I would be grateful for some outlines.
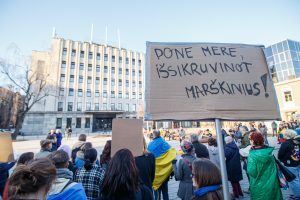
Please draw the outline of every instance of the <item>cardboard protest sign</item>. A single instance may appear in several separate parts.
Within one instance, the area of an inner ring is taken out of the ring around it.
[[[139,156],[143,154],[143,121],[138,119],[113,119],[112,128],[112,143],[111,156],[112,156],[119,150],[125,148],[129,149],[132,152],[133,156]]]
[[[157,43],[147,42],[146,65],[146,89],[145,93],[146,107],[146,112],[145,116],[146,120],[188,120],[211,119],[219,118],[225,120],[262,120],[275,119],[279,120],[280,116],[275,95],[273,83],[270,77],[262,46],[246,45],[241,44],[191,43]]]
[[[10,162],[14,161],[14,156],[12,143],[11,134],[9,133],[3,132],[5,133],[0,133],[0,163],[5,162]]]

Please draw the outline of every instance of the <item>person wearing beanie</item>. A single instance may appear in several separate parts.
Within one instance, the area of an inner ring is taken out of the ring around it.
[[[175,180],[180,181],[178,190],[177,195],[180,199],[184,200],[191,199],[193,195],[193,191],[192,170],[192,164],[196,157],[194,156],[193,145],[191,142],[183,140],[181,143],[181,148],[184,154],[176,161],[175,159],[173,162],[173,167],[175,176]]]

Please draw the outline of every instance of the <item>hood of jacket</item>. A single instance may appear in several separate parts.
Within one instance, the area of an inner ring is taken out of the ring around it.
[[[266,163],[270,162],[270,161],[275,158],[273,158],[273,153],[272,155],[274,148],[272,147],[265,147],[267,148],[255,149],[250,150],[249,156],[250,156],[257,162]]]
[[[71,171],[67,168],[58,168],[57,170],[56,168],[57,178],[63,178],[71,180],[73,179],[73,172]]]
[[[80,150],[80,152],[79,150],[76,154],[76,157],[79,159],[84,160],[84,152]]]

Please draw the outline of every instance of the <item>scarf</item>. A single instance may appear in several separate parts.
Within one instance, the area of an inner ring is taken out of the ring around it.
[[[66,168],[58,168],[57,170],[56,168],[57,178],[62,178],[71,179],[72,181],[73,177],[73,172]]]
[[[222,185],[210,185],[212,186],[208,186],[202,187],[196,190],[194,193],[195,196],[200,197],[210,192],[212,192],[217,190],[222,187],[220,186]]]

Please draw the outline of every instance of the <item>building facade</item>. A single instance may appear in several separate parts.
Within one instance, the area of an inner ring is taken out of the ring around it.
[[[274,84],[277,96],[279,106],[281,114],[282,120],[285,121],[300,120],[300,88],[300,78],[279,82]]]
[[[295,41],[287,39],[281,42],[274,44],[270,46],[265,49],[265,54],[269,68],[270,68],[273,80],[275,83],[278,82],[295,79],[300,77],[300,42]]]
[[[144,86],[144,54],[124,49],[94,43],[73,41],[60,38],[53,38],[50,51],[45,52],[33,51],[32,56],[31,71],[41,74],[47,75],[47,83],[49,88],[51,88],[51,95],[36,104],[26,116],[22,131],[26,134],[40,134],[47,133],[51,128],[64,129],[70,126],[75,133],[84,133],[111,130],[113,118],[143,118]]]

